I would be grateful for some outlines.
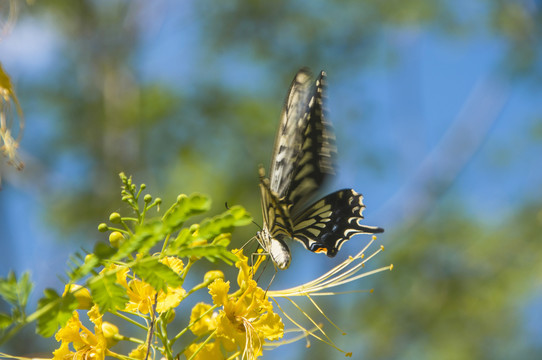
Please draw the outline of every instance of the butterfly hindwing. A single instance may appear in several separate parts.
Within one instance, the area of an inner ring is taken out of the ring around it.
[[[302,243],[309,251],[324,253],[330,257],[335,256],[342,244],[356,234],[371,233],[378,233],[383,232],[383,229],[371,226],[362,225],[358,222],[363,219],[363,210],[365,207],[362,201],[364,197],[351,189],[344,189],[332,193],[317,201],[305,210],[293,220],[293,238]]]

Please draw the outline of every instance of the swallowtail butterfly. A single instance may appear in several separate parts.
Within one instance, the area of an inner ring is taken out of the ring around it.
[[[323,101],[326,74],[322,70],[313,87],[311,83],[312,75],[308,69],[303,68],[296,75],[290,87],[282,112],[279,128],[276,136],[270,168],[269,178],[265,178],[265,171],[260,167],[260,179],[261,201],[263,216],[263,228],[255,236],[265,252],[269,254],[276,267],[282,270],[289,267],[291,255],[285,240],[293,239],[302,243],[306,249],[332,257],[336,255],[342,244],[356,234],[384,232],[382,228],[360,224],[364,207],[362,195],[351,189],[338,190],[307,206],[328,176],[334,174],[333,157],[335,153],[334,136],[330,125],[324,120]]]

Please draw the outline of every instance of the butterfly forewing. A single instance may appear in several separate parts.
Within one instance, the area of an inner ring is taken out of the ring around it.
[[[382,228],[362,225],[358,222],[364,218],[362,212],[365,207],[362,201],[364,197],[351,189],[345,189],[334,192],[317,201],[305,210],[293,220],[293,238],[301,243],[310,251],[324,253],[331,257],[335,256],[342,244],[356,234],[369,233],[378,233],[383,232]]]
[[[307,105],[307,110],[299,131],[302,133],[301,149],[296,160],[296,164],[286,198],[289,203],[293,205],[292,212],[294,215],[300,211],[315,194],[322,185],[328,175],[334,174],[333,162],[333,158],[336,152],[334,137],[330,124],[325,121],[323,104],[325,85],[325,73],[321,72],[317,80],[311,97]]]
[[[302,134],[301,130],[305,121],[311,85],[311,73],[306,69],[301,69],[297,74],[291,85],[282,111],[280,124],[276,135],[273,154],[270,167],[270,188],[280,198],[285,196],[291,184],[292,177],[297,166],[297,160],[301,151],[302,139]]]

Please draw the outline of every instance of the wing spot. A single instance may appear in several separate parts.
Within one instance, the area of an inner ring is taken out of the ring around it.
[[[322,253],[327,254],[327,249],[325,248],[318,248],[313,251],[316,253]]]

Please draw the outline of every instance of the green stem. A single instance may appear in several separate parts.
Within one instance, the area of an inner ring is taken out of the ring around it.
[[[117,311],[111,313],[113,314],[128,322],[133,324],[141,328],[142,329],[147,331],[148,329],[148,327],[139,323],[136,321],[124,315]]]

